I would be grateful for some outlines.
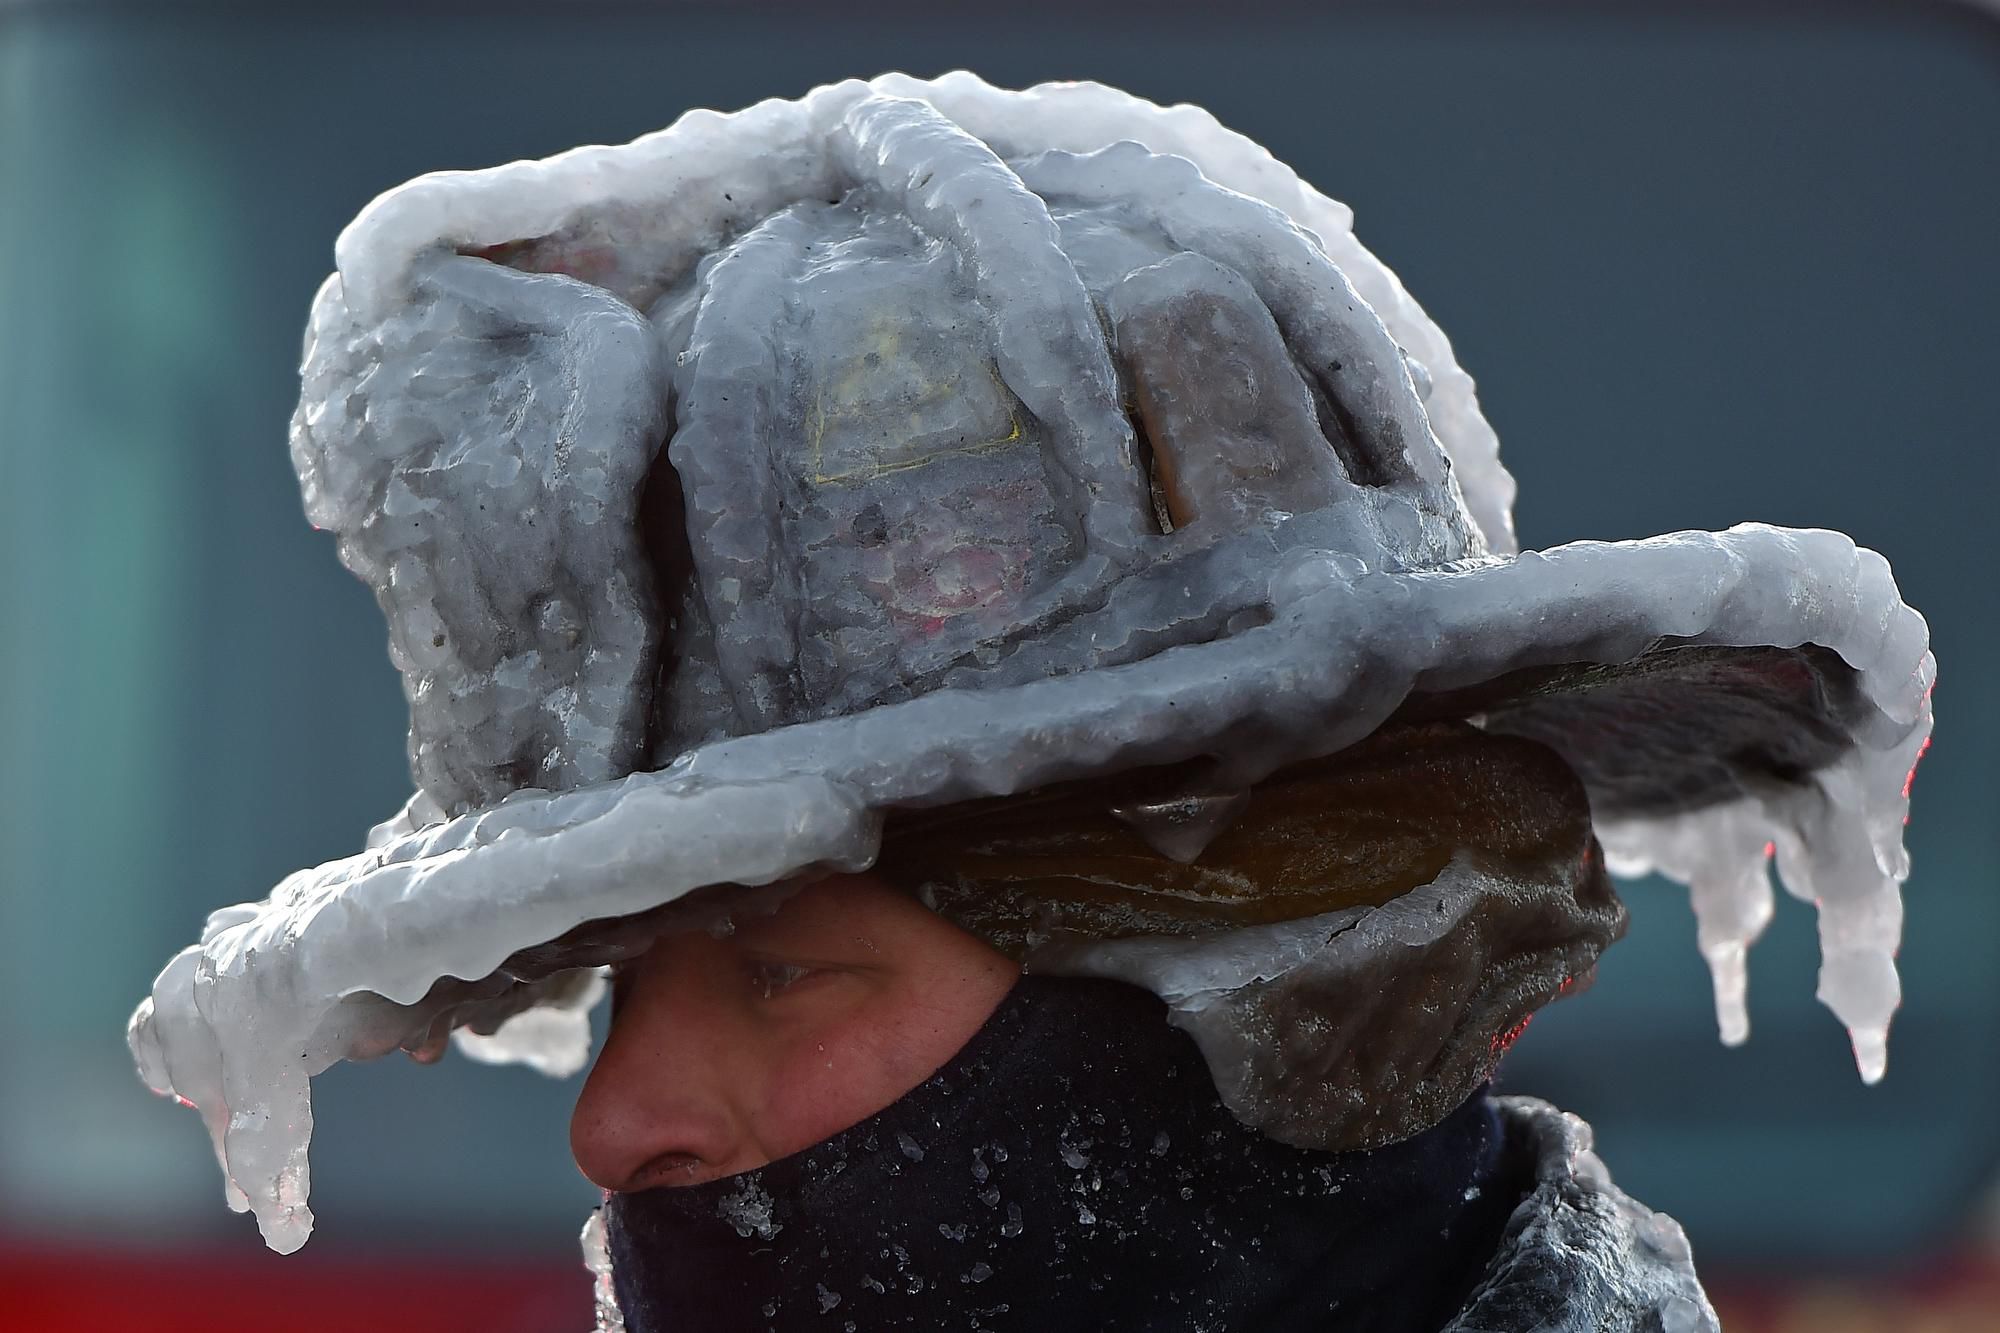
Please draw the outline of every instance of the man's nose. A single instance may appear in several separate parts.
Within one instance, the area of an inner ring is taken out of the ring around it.
[[[674,1021],[673,1014],[655,1012],[658,997],[643,995],[619,1013],[578,1097],[570,1125],[571,1152],[584,1177],[609,1191],[630,1191],[664,1185],[689,1184],[733,1173],[748,1151],[748,1134],[729,1094],[728,1058],[706,1037],[700,1021]]]

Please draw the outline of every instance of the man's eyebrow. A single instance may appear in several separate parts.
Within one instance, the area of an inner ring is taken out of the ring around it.
[[[821,948],[793,948],[780,941],[763,945],[745,942],[740,946],[745,954],[755,958],[811,968],[838,969],[850,970],[875,966],[873,959],[855,956],[830,954]]]
[[[823,922],[788,917],[782,910],[777,912],[757,912],[731,916],[732,929],[722,939],[748,944],[768,938],[782,938],[804,935],[822,937],[827,934]]]
[[[880,950],[871,937],[848,930],[830,931],[802,922],[785,922],[770,917],[748,923],[740,922],[730,941],[745,953],[770,955],[795,963],[837,967],[866,966],[880,958]]]

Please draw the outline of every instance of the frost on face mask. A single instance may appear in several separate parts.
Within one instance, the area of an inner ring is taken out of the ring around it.
[[[1509,514],[1514,488],[1447,340],[1351,232],[1348,211],[1194,107],[1163,109],[1087,83],[1008,92],[960,75],[841,84],[725,117],[704,111],[630,145],[417,180],[376,200],[344,233],[313,311],[292,445],[309,512],[379,599],[410,703],[414,798],[352,857],[291,875],[265,900],[225,909],[160,975],[129,1029],[142,1076],[202,1114],[238,1206],[284,1251],[307,1238],[308,1080],[341,1059],[460,1049],[562,1072],[579,1066],[598,967],[636,952],[710,885],[772,886],[871,865],[899,823],[974,803],[1074,790],[1224,905],[1179,918],[1142,896],[1056,938],[1032,965],[1126,977],[1169,998],[1241,1118],[1318,1147],[1369,1134],[1370,1092],[1336,1057],[1328,1006],[1405,955],[1477,982],[1468,941],[1509,942],[1552,884],[1444,852],[1376,900],[1282,911],[1260,885],[1232,907],[1215,859],[1239,821],[1266,818],[1272,780],[1379,738],[1448,727],[1555,753],[1575,794],[1570,865],[1596,866],[1591,823],[1619,869],[1654,866],[1691,883],[1726,1038],[1741,1035],[1744,953],[1768,915],[1767,844],[1789,888],[1821,905],[1824,998],[1853,1032],[1864,1075],[1877,1076],[1895,991],[1904,777],[1929,726],[1927,633],[1878,558],[1834,533],[1753,527],[1517,554]],[[1454,989],[1440,1038],[1460,1079],[1497,1060],[1516,1005],[1560,994],[1623,920],[1583,879],[1554,916],[1589,935],[1589,954],[1527,948],[1515,992]]]

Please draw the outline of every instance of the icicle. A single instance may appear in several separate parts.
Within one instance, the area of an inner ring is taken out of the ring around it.
[[[1729,1046],[1744,1044],[1750,1032],[1747,1005],[1747,951],[1771,921],[1774,903],[1763,853],[1755,857],[1738,863],[1737,874],[1698,878],[1690,884],[1691,899],[1698,923],[1698,944],[1711,972],[1720,1040]]]
[[[1817,996],[1847,1027],[1863,1082],[1876,1083],[1885,1074],[1888,1027],[1902,995],[1894,959],[1904,922],[1900,885],[1910,869],[1902,838],[1914,765],[1929,741],[1930,706],[1927,698],[1917,725],[1898,745],[1887,751],[1858,750],[1815,777],[1813,798],[1794,801],[1789,824],[1776,838],[1778,870],[1788,892],[1817,906],[1822,959]]]
[[[1209,845],[1238,818],[1250,802],[1247,791],[1227,794],[1182,796],[1162,801],[1133,803],[1109,808],[1112,815],[1135,830],[1154,851],[1182,864],[1193,863]]]
[[[1631,878],[1655,871],[1689,886],[1698,928],[1698,945],[1712,975],[1720,1040],[1730,1046],[1742,1044],[1750,1034],[1747,1006],[1747,953],[1773,917],[1773,896],[1767,870],[1772,838],[1770,818],[1760,805],[1745,801],[1687,814],[1671,821],[1650,821],[1600,826],[1599,833],[1612,873]]]
[[[1773,856],[1786,890],[1818,910],[1822,962],[1816,995],[1847,1027],[1862,1081],[1875,1084],[1886,1072],[1888,1026],[1902,996],[1895,961],[1904,919],[1900,888],[1910,869],[1902,838],[1914,765],[1928,743],[1932,713],[1927,695],[1908,733],[1886,750],[1860,745],[1800,786],[1757,793],[1728,804],[1665,819],[1608,823],[1598,827],[1612,872],[1629,877],[1655,870],[1690,886],[1702,951],[1713,973],[1722,1040],[1733,1045],[1747,1037],[1745,954],[1772,916],[1771,894],[1764,864]]]
[[[592,1276],[596,1333],[624,1333],[626,1326],[616,1300],[604,1211],[601,1207],[592,1211],[582,1229],[580,1240],[585,1266]]]

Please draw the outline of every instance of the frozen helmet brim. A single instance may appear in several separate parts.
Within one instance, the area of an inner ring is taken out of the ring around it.
[[[1727,790],[1696,808],[1676,785],[1652,813],[1624,792],[1619,817],[1598,827],[1618,865],[1695,875],[1762,876],[1773,844],[1790,887],[1818,898],[1828,944],[1822,994],[1852,1031],[1867,1074],[1897,1001],[1888,913],[1899,926],[1906,775],[1929,729],[1932,665],[1923,619],[1901,602],[1884,561],[1836,533],[1754,526],[1623,543],[1582,543],[1453,569],[1401,574],[1363,572],[1333,553],[1296,552],[1270,581],[1268,623],[1212,643],[1180,646],[1138,662],[998,689],[945,690],[900,704],[706,745],[663,769],[557,794],[527,791],[451,821],[387,830],[381,846],[289,877],[263,902],[217,912],[201,942],[175,958],[133,1018],[130,1041],[149,1084],[201,1108],[239,1205],[251,1207],[274,1248],[295,1249],[309,1232],[304,1157],[311,1121],[308,1078],[341,1059],[422,1043],[444,1015],[481,1026],[535,998],[496,974],[512,956],[592,921],[637,916],[716,883],[755,885],[871,863],[885,810],[987,797],[1210,754],[1232,754],[1243,782],[1355,743],[1416,698],[1461,691],[1537,668],[1623,664],[1685,648],[1824,649],[1847,667],[1846,698],[1826,719],[1848,742],[1821,767]],[[1689,866],[1687,831],[1726,829],[1730,837],[1698,839],[1717,863]],[[1596,763],[1581,752],[1571,760],[1587,780]]]

